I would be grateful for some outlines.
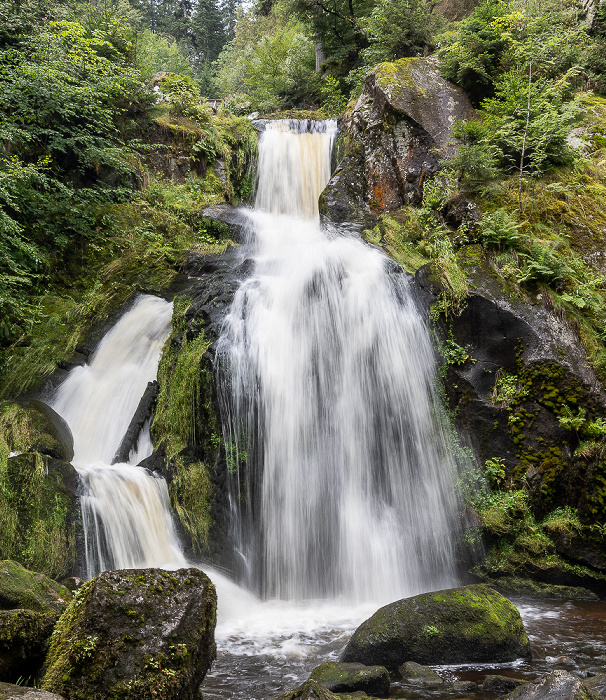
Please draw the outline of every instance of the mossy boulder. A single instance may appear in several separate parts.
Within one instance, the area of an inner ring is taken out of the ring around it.
[[[422,594],[395,602],[382,608],[357,628],[342,654],[341,661],[384,666],[390,670],[395,670],[406,661],[435,665],[440,664],[511,661],[518,658],[531,658],[530,644],[518,611],[508,600],[488,586],[480,584]]]
[[[18,561],[30,569],[43,572],[55,579],[73,573],[75,562],[75,522],[79,515],[77,491],[80,483],[78,475],[71,464],[34,452],[29,452],[8,458],[0,473],[0,557]]]
[[[487,675],[484,680],[481,687],[484,692],[489,692],[502,695],[528,682],[526,680],[500,675]]]
[[[4,433],[8,445],[14,452],[37,452],[59,460],[71,461],[73,457],[73,437],[70,429],[64,419],[49,406],[41,401],[34,399],[29,399],[19,403],[5,404],[1,410],[0,425]]]
[[[65,700],[56,694],[55,694],[35,688],[19,685],[0,682],[0,700]]]
[[[27,609],[35,612],[61,614],[71,599],[71,594],[66,587],[54,581],[43,574],[29,571],[15,561],[5,560],[0,562],[0,609],[4,610],[21,609]]]
[[[534,682],[521,685],[506,696],[507,700],[597,700],[598,696],[593,692],[577,677],[565,671],[555,671]]]
[[[198,698],[198,688],[215,657],[214,631],[216,619],[216,594],[213,584],[203,572],[190,568],[170,572],[159,569],[127,570],[106,572],[84,585],[78,592],[61,618],[52,637],[43,682],[43,689],[63,695],[67,700],[139,700],[146,698],[193,700]]]
[[[455,151],[456,145],[451,136],[451,127],[455,120],[469,118],[474,112],[464,91],[441,77],[438,62],[433,58],[406,58],[390,63],[381,63],[367,75],[364,90],[351,113],[347,114],[340,126],[345,134],[342,160],[322,196],[321,212],[336,222],[364,219],[366,213],[372,216],[421,201],[423,180],[439,170],[442,161]]]
[[[353,696],[349,694],[336,694],[315,680],[310,679],[294,690],[287,692],[274,699],[277,700],[353,700]],[[362,697],[366,697],[363,693]],[[361,697],[356,694],[356,697]]]
[[[8,682],[16,682],[21,678],[34,678],[38,676],[45,658],[50,638],[55,624],[58,618],[58,614],[48,612],[44,613],[34,612],[30,610],[2,610],[0,614],[0,680]]]
[[[373,696],[385,697],[389,694],[390,679],[388,670],[381,666],[368,666],[358,663],[327,662],[315,668],[310,675],[310,680],[316,681],[329,690],[335,693],[342,693],[362,691]]]

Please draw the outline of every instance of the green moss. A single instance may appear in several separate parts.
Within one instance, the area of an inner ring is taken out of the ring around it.
[[[42,572],[52,577],[57,577],[68,574],[73,567],[75,555],[75,533],[73,517],[73,497],[67,490],[64,483],[71,466],[60,462],[50,462],[48,457],[35,453],[29,453],[10,458],[8,445],[0,434],[0,558],[17,560],[30,569]]]
[[[35,573],[26,569],[15,561],[5,560],[0,562],[0,609],[8,609],[21,608],[44,613],[49,612],[56,614],[62,611],[71,599],[71,595],[68,589],[40,573]]]
[[[196,411],[200,401],[202,358],[209,347],[202,330],[191,341],[183,331],[183,316],[191,302],[179,297],[175,301],[175,308],[173,314],[173,329],[164,350],[158,372],[160,388],[154,420],[152,426],[152,433],[156,446],[164,446],[170,459],[196,439]]]

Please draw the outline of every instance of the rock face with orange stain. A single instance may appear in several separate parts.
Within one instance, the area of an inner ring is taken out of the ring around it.
[[[395,62],[379,64],[366,78],[365,88],[351,113],[342,122],[344,156],[321,199],[321,211],[335,222],[362,220],[421,200],[423,178],[435,173],[457,147],[451,135],[453,121],[472,117],[473,110],[464,91],[441,77],[437,61],[432,58],[406,58]]]

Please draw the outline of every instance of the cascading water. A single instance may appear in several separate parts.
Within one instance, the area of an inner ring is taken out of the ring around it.
[[[218,365],[229,452],[235,462],[245,462],[244,470],[233,469],[231,493],[236,523],[234,534],[248,571],[249,585],[263,596],[291,600],[340,597],[351,601],[386,601],[454,584],[453,544],[459,530],[455,461],[433,386],[434,360],[428,332],[412,300],[407,279],[401,274],[389,274],[389,260],[354,236],[321,229],[318,216],[317,199],[329,179],[331,150],[336,123],[269,122],[260,140],[258,187],[249,254],[255,261],[254,273],[238,290],[218,345]]]
[[[110,464],[149,381],[155,379],[162,347],[170,331],[172,304],[156,297],[146,295],[140,297],[134,305],[105,336],[88,365],[74,369],[58,389],[51,405],[68,423],[74,438],[74,465],[79,473],[84,486],[81,504],[85,543],[87,576],[91,577],[104,570],[155,566],[174,568],[186,564],[172,521],[167,487],[164,480],[135,465],[152,453],[148,423],[143,429],[135,449],[130,452],[130,463]]]

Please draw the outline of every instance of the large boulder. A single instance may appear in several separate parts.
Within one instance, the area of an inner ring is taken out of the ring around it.
[[[216,619],[216,594],[213,584],[203,572],[191,568],[170,572],[159,569],[129,570],[105,572],[82,587],[60,620],[51,641],[43,684],[43,689],[63,695],[67,700],[138,700],[146,698],[193,700],[198,698],[198,688],[215,657],[214,631]]]
[[[51,612],[42,613],[29,610],[8,610],[0,612],[0,680],[8,682],[17,682],[20,678],[33,679],[37,677],[41,669],[47,652],[49,640],[58,617],[55,613]]]
[[[598,696],[593,692],[577,677],[565,671],[555,671],[535,682],[522,685],[506,696],[507,700],[597,700]]]
[[[389,671],[383,666],[367,666],[357,663],[326,662],[315,668],[310,675],[310,680],[316,681],[334,693],[342,693],[362,691],[372,696],[383,697],[388,695],[390,684]]]
[[[368,213],[375,215],[421,200],[423,179],[437,171],[442,160],[452,154],[456,146],[451,136],[451,127],[455,120],[469,118],[474,112],[464,90],[441,78],[436,58],[404,58],[392,63],[381,63],[366,77],[365,88],[351,113],[340,126],[345,133],[344,157],[323,194],[320,204],[321,211],[335,222],[362,220]]]
[[[0,610],[25,609],[43,613],[49,612],[59,614],[64,610],[71,598],[71,594],[66,587],[52,580],[43,574],[30,571],[26,569],[18,563],[10,560],[0,561]]]
[[[357,628],[342,654],[342,661],[384,666],[393,671],[406,661],[414,661],[421,664],[441,664],[512,661],[517,658],[531,658],[530,644],[518,611],[507,599],[486,585],[479,584],[424,594],[392,603],[382,608]]]

